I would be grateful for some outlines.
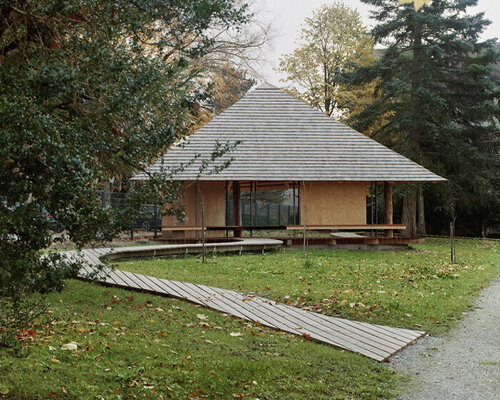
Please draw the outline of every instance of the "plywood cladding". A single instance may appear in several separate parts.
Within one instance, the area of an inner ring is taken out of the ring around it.
[[[201,204],[203,199],[205,207],[205,226],[225,226],[225,182],[221,181],[213,182],[198,182],[196,185],[192,180],[184,183],[183,203],[185,208],[186,219],[182,222],[171,216],[163,216],[162,221],[162,226],[201,226],[202,220]],[[164,237],[180,239],[188,239],[199,238],[200,232],[170,232],[166,231]],[[207,232],[205,237],[218,236],[217,232]]]
[[[319,182],[300,182],[300,204],[301,224],[312,225],[366,225],[366,182]],[[185,222],[180,222],[175,217],[163,216],[163,226],[201,226],[201,202],[203,197],[205,205],[205,226],[225,226],[225,181],[203,182],[198,182],[198,191],[195,183],[187,181],[185,185],[183,199],[186,215]],[[200,237],[200,232],[190,230],[169,232],[168,228],[163,233],[165,238],[192,239]],[[215,237],[220,236],[220,232],[214,231],[207,231],[207,237]]]
[[[300,187],[301,224],[312,225],[321,225],[366,224],[366,183],[362,182],[301,182]]]

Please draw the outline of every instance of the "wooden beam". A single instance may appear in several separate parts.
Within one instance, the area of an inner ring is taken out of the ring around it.
[[[406,225],[400,224],[394,224],[390,225],[384,224],[375,224],[373,225],[367,224],[363,225],[307,225],[306,229],[311,231],[318,230],[376,230],[404,230],[406,227]],[[287,225],[285,230],[303,230],[303,225]]]
[[[384,182],[384,188],[385,210],[385,225],[393,225],[393,209],[392,186],[392,182]],[[390,229],[385,231],[385,237],[393,237],[393,231],[394,230]]]
[[[309,231],[334,230],[404,230],[407,226],[402,224],[384,225],[381,224],[377,225],[371,225],[368,224],[364,225],[307,225],[306,228]],[[304,229],[303,225],[287,225],[273,226],[261,225],[245,226],[240,225],[236,226],[205,226],[205,230],[209,231],[214,230],[240,230],[240,231],[253,229],[251,230],[302,230]],[[202,231],[202,226],[170,226],[164,225],[162,227],[162,231]]]
[[[241,189],[239,181],[233,181],[232,187],[233,191],[233,225],[238,227],[241,226],[241,213],[240,209],[241,201]],[[234,237],[241,237],[243,231],[239,229],[234,229]]]
[[[201,231],[203,227],[199,226],[162,226],[162,231]],[[205,227],[205,230],[207,230],[207,227]]]

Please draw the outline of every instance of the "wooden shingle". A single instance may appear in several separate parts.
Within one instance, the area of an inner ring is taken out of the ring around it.
[[[248,93],[240,100],[179,144],[172,147],[167,153],[148,168],[150,174],[159,171],[161,166],[176,169],[181,165],[189,166],[174,175],[174,180],[238,180],[275,181],[358,181],[437,182],[446,180],[405,157],[345,125],[328,117],[323,113],[269,84],[263,84]],[[216,160],[213,165],[218,165],[232,158],[231,166],[216,174],[198,174],[202,160],[210,158],[217,142],[222,145],[226,143],[234,144],[239,142],[235,149]],[[137,180],[147,179],[147,174],[138,174],[132,179]],[[194,163],[188,165],[195,156],[199,157]]]

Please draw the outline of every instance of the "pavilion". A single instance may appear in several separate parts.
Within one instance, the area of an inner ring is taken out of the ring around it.
[[[242,231],[275,228],[293,230],[351,230],[384,231],[385,242],[390,243],[394,231],[404,229],[404,225],[393,224],[392,188],[394,184],[421,182],[441,182],[446,180],[405,157],[315,109],[272,85],[265,83],[248,92],[244,97],[190,136],[168,150],[166,154],[149,167],[151,174],[163,167],[177,171],[171,179],[184,182],[183,198],[186,218],[182,222],[171,216],[164,216],[162,222],[162,238],[195,239],[203,227],[209,237],[215,237],[225,231],[233,231],[236,237],[241,236]],[[293,193],[293,215],[272,226],[260,224],[251,217],[247,224],[242,224],[241,209],[241,192],[250,197],[250,214],[252,210],[252,197],[256,191],[283,189]],[[383,224],[367,223],[367,189],[383,185],[384,189],[385,216]],[[229,145],[230,150],[210,163],[210,167],[206,168],[216,145]],[[147,179],[147,174],[137,174],[133,180]]]

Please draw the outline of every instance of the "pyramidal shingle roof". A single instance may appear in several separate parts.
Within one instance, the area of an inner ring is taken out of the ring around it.
[[[148,172],[155,173],[162,167],[177,169],[181,164],[187,167],[173,175],[175,180],[203,180],[308,181],[384,181],[403,182],[444,181],[445,179],[347,126],[330,118],[321,112],[266,82],[247,93],[244,97],[179,144],[173,146],[167,153],[148,168]],[[209,159],[217,142],[221,145],[239,143],[232,151],[217,159],[214,164],[219,165],[228,160],[233,159],[228,167],[217,173],[199,172],[203,160]],[[148,179],[146,174],[137,174],[133,180]],[[196,161],[189,163],[197,156]]]

